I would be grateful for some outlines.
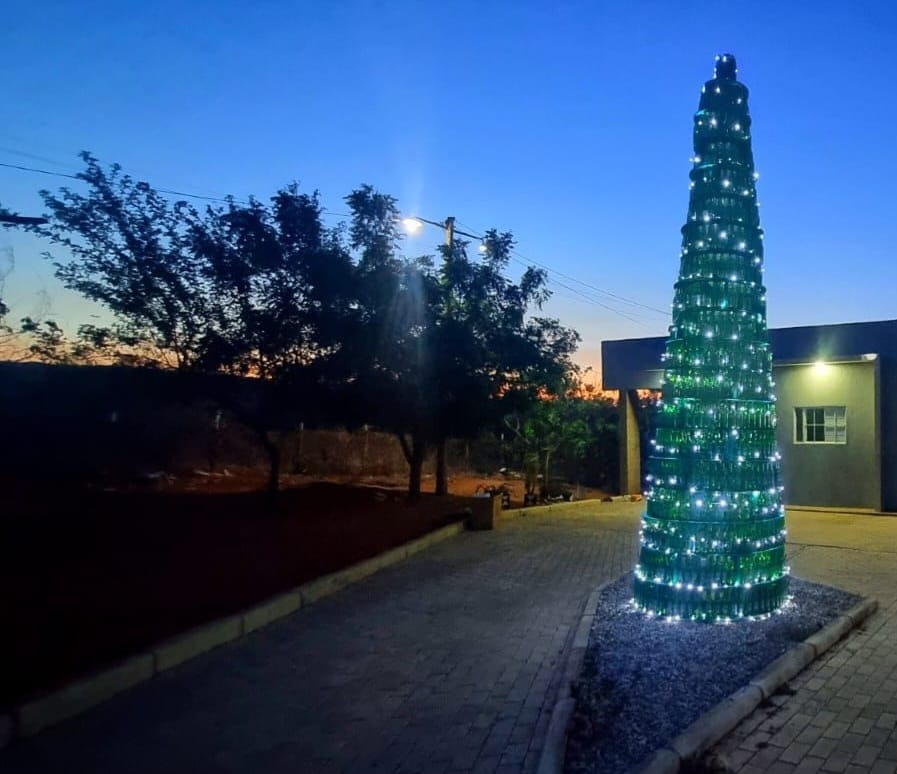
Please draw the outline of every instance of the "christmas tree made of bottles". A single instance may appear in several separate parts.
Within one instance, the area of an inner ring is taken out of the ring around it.
[[[692,620],[716,621],[765,616],[781,606],[787,593],[784,516],[775,438],[775,408],[763,278],[763,233],[759,226],[747,88],[736,80],[736,63],[732,54],[717,56],[714,78],[704,85],[694,123],[694,152],[688,218],[684,226],[679,277],[675,285],[672,323],[664,357],[664,381],[647,476],[647,507],[643,525],[639,563],[634,570],[635,605],[652,614]]]

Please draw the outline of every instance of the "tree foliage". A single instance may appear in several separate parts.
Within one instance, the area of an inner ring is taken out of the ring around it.
[[[115,322],[108,339],[126,348],[140,347],[148,363],[191,370],[203,356],[201,346],[209,324],[214,318],[210,288],[202,266],[191,248],[192,226],[199,216],[187,202],[171,202],[146,183],[132,179],[116,164],[105,170],[90,153],[81,153],[87,167],[77,177],[87,185],[87,193],[80,193],[65,187],[58,192],[40,191],[48,212],[48,224],[34,227],[34,231],[64,250],[55,257],[50,253],[45,253],[54,263],[58,277],[66,287],[105,307],[114,314]]]
[[[504,425],[513,433],[516,459],[524,471],[527,494],[536,501],[558,495],[557,479],[607,488],[615,486],[617,463],[617,410],[610,400],[584,398],[569,392],[549,399],[539,400],[525,412],[505,416]]]
[[[85,170],[78,175],[86,190],[42,191],[49,222],[32,228],[58,249],[48,254],[63,285],[108,308],[114,320],[108,327],[82,326],[73,341],[52,321],[24,320],[35,357],[58,362],[89,359],[99,353],[108,361],[176,368],[185,372],[253,377],[264,381],[263,399],[249,407],[232,397],[228,407],[257,431],[271,462],[271,487],[276,487],[280,454],[272,431],[302,421],[326,419],[379,425],[398,437],[409,464],[409,493],[419,494],[423,459],[434,447],[442,464],[448,437],[472,438],[507,414],[537,403],[540,396],[558,393],[574,368],[570,358],[579,336],[538,312],[549,294],[545,272],[530,267],[515,281],[507,277],[514,242],[511,233],[486,232],[481,254],[471,254],[468,242],[458,241],[435,256],[403,257],[397,201],[365,185],[345,198],[352,214],[347,228],[326,228],[318,195],[303,192],[294,184],[279,190],[267,203],[254,199],[198,209],[183,201],[172,202],[145,182],[135,181],[116,165],[106,168],[85,152]],[[437,491],[446,491],[445,465],[440,464]],[[227,394],[213,396],[226,403]]]
[[[552,319],[527,316],[532,307],[539,308],[548,297],[545,273],[530,267],[516,284],[505,275],[514,243],[512,234],[487,231],[480,259],[471,258],[466,241],[442,249],[439,261],[426,257],[404,262],[398,257],[398,213],[395,201],[367,187],[355,191],[346,199],[353,212],[352,247],[360,251],[363,293],[362,340],[369,356],[360,359],[362,392],[381,423],[398,435],[410,467],[409,494],[420,492],[420,470],[428,449],[437,450],[437,493],[447,492],[444,449],[448,437],[473,438],[513,406],[519,409],[532,403],[543,392],[557,390],[574,367],[570,359],[579,336]]]
[[[34,354],[58,361],[86,353],[90,344],[113,361],[175,367],[181,371],[259,377],[268,383],[249,404],[246,390],[228,391],[226,381],[217,380],[217,398],[257,432],[271,463],[270,487],[276,489],[281,453],[269,431],[283,422],[284,406],[296,404],[283,393],[299,386],[309,371],[319,372],[338,349],[345,331],[340,321],[351,305],[352,268],[338,233],[323,227],[317,195],[301,193],[294,184],[277,192],[268,206],[252,198],[245,206],[231,200],[224,206],[200,211],[183,202],[170,202],[146,183],[133,180],[114,165],[106,171],[90,154],[83,154],[87,169],[78,176],[87,185],[87,194],[63,188],[58,194],[42,191],[50,222],[34,230],[64,250],[54,261],[58,278],[69,288],[107,307],[115,317],[111,328],[81,327],[76,347],[66,346],[62,331],[53,323],[39,324],[26,320],[26,331],[34,338]]]

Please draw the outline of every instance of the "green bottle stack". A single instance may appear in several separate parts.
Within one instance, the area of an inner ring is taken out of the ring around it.
[[[649,613],[672,618],[723,622],[744,617],[763,617],[779,608],[787,595],[788,569],[785,565],[785,526],[775,434],[775,400],[766,319],[766,294],[763,281],[763,234],[759,224],[747,88],[737,80],[736,58],[728,53],[717,57],[714,77],[704,85],[694,121],[694,152],[688,218],[684,225],[679,276],[675,286],[672,323],[664,357],[664,382],[647,474],[647,506],[634,582],[635,604]]]

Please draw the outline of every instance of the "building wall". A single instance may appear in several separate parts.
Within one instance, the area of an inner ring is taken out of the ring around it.
[[[844,363],[788,365],[774,367],[777,398],[777,439],[781,454],[785,502],[790,505],[817,505],[882,509],[881,451],[878,430],[879,405],[878,360]],[[795,407],[846,406],[846,444],[795,443]]]

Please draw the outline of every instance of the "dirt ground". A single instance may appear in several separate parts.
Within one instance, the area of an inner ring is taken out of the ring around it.
[[[164,481],[158,484],[159,488],[186,491],[233,492],[258,490],[264,486],[265,478],[262,472],[249,469],[227,469],[227,475],[202,476],[198,475],[179,481],[173,479],[169,482]],[[468,498],[489,487],[504,487],[510,491],[512,507],[522,507],[524,502],[525,484],[521,475],[515,474],[486,476],[468,472],[462,472],[449,475],[449,494]],[[407,478],[402,476],[330,476],[325,479],[331,483],[354,486],[371,486],[393,489],[403,493],[407,486]],[[571,485],[567,488],[572,494],[574,499],[599,499],[605,496],[604,490],[582,486]],[[284,488],[304,486],[324,480],[320,476],[284,475],[281,479]],[[424,474],[422,482],[422,492],[433,493],[435,489],[435,477],[431,474]]]
[[[434,497],[432,477],[425,480],[423,497],[416,501],[406,499],[403,480],[323,481],[288,475],[274,507],[262,490],[265,478],[262,472],[243,470],[224,475],[196,475],[183,479],[158,478],[104,487],[69,489],[5,486],[0,517],[0,615],[16,636],[0,638],[0,710],[204,622],[241,610],[277,593],[382,552],[463,517],[468,497],[484,486],[507,484],[515,506],[523,503],[523,481],[452,476],[449,497]],[[581,496],[601,496],[593,490],[585,490]]]

